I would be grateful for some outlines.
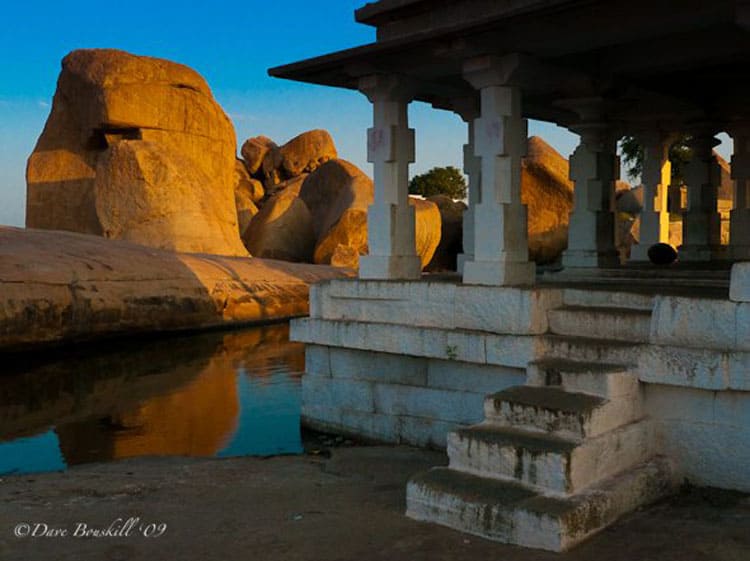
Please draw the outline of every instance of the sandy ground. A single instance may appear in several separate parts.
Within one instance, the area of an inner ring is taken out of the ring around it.
[[[0,483],[0,559],[4,561],[127,560],[377,560],[400,561],[483,560],[523,561],[568,560],[591,561],[750,561],[750,498],[739,494],[696,489],[633,514],[570,553],[561,555],[501,545],[432,525],[415,522],[403,517],[405,481],[417,470],[445,462],[443,454],[404,447],[365,446],[333,449],[331,457],[307,455],[294,457],[219,459],[147,458],[78,467],[63,473],[4,477]],[[80,522],[89,528],[107,529],[114,522],[113,531],[129,535],[118,537],[73,537]],[[68,531],[67,537],[15,537],[13,532],[26,533],[38,524],[46,524],[48,530]],[[130,529],[122,524],[131,517],[137,520]]]

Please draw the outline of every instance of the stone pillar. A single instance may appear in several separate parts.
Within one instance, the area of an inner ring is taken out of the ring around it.
[[[481,159],[476,156],[474,143],[475,129],[474,121],[479,117],[479,101],[474,99],[465,99],[453,103],[453,110],[467,123],[468,135],[468,141],[463,147],[463,170],[468,178],[468,206],[463,215],[463,252],[457,256],[457,271],[463,274],[465,262],[474,260],[474,250],[475,222],[474,218],[475,208],[479,201],[480,195]]]
[[[368,238],[369,254],[360,258],[359,277],[365,279],[419,279],[421,272],[421,262],[416,252],[415,237],[415,208],[408,204],[408,165],[414,161],[414,130],[408,127],[408,106],[412,96],[411,85],[402,78],[391,75],[372,75],[360,79],[359,88],[373,104],[374,124],[368,131],[368,161],[374,164],[374,179],[375,191],[373,204],[368,208]]]
[[[587,119],[573,130],[581,136],[581,142],[570,159],[570,177],[574,184],[574,209],[570,216],[568,247],[563,256],[563,265],[567,268],[580,267],[589,268],[610,267],[619,265],[619,258],[615,245],[615,220],[614,209],[616,181],[619,177],[619,159],[616,154],[616,141],[615,136],[607,124]],[[598,108],[595,106],[581,112],[587,117],[598,115]]]
[[[686,210],[683,215],[683,243],[679,250],[680,261],[709,261],[720,255],[721,245],[721,219],[717,208],[718,188],[720,181],[720,167],[716,158],[713,154],[713,148],[720,143],[714,136],[713,132],[708,132],[704,129],[694,133],[689,143],[693,151],[692,160],[686,165],[685,174],[688,202]]]
[[[526,207],[521,202],[521,161],[526,149],[527,133],[526,122],[521,116],[521,89],[511,84],[511,77],[518,67],[519,59],[513,55],[500,59],[488,56],[467,61],[464,66],[464,78],[480,92],[481,105],[480,116],[474,123],[474,154],[481,162],[478,196],[474,208],[474,256],[463,263],[463,281],[467,284],[493,285],[497,286],[534,284],[535,266],[528,258],[527,223]]]
[[[735,182],[734,191],[734,204],[730,216],[730,238],[729,247],[730,257],[734,260],[750,261],[750,123],[743,123],[732,126],[729,131],[734,141],[734,152],[731,159],[731,170],[732,178]]]
[[[640,216],[640,228],[639,243],[634,245],[631,249],[631,261],[648,261],[648,249],[653,245],[660,242],[669,243],[669,220],[668,197],[671,180],[671,164],[669,160],[669,150],[672,139],[672,135],[666,135],[656,131],[652,131],[635,136],[644,149],[644,157],[642,177],[643,191],[643,206]]]

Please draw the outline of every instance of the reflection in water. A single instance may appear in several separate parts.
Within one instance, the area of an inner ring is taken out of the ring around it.
[[[15,355],[3,361],[3,374],[0,378],[0,473],[54,470],[72,464],[147,455],[234,456],[301,452],[299,425],[299,379],[304,368],[303,346],[289,342],[286,324],[227,333],[212,333],[146,341],[111,342],[103,345],[49,353],[42,357]]]

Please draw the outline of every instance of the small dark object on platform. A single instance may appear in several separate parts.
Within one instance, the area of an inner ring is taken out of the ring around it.
[[[656,265],[668,265],[674,263],[677,259],[678,255],[677,250],[667,243],[658,243],[651,246],[648,250],[648,256],[651,262]]]

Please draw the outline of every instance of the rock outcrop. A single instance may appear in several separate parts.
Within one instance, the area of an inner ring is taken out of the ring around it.
[[[279,147],[269,138],[263,135],[247,139],[243,144],[241,148],[241,154],[248,172],[251,176],[260,171],[266,155],[271,149]]]
[[[468,206],[460,201],[456,201],[445,195],[428,196],[427,200],[436,204],[441,216],[441,239],[432,259],[426,267],[427,271],[455,271],[457,267],[457,255],[462,252],[463,230],[463,214]]]
[[[74,341],[112,335],[201,328],[251,322],[262,322],[307,314],[308,308],[308,287],[313,282],[346,276],[341,270],[330,267],[254,259],[179,253],[151,248],[124,241],[66,232],[0,227],[0,349],[25,348],[43,343]]]
[[[106,207],[106,202],[97,200],[108,180],[97,182],[100,159],[114,162],[113,148],[123,141],[130,143],[133,152],[159,154],[156,164],[141,159],[138,166],[147,169],[184,167],[178,172],[182,177],[205,178],[208,182],[197,192],[180,192],[192,199],[192,207],[204,209],[203,223],[216,230],[211,234],[214,251],[227,255],[247,255],[240,241],[234,200],[236,141],[232,124],[212,95],[204,79],[190,68],[170,61],[133,55],[112,49],[75,50],[64,58],[51,113],[27,165],[27,226],[31,228],[57,229],[100,235],[105,234],[104,215],[109,226],[117,214],[133,214],[135,209]],[[174,222],[160,234],[169,234],[171,239],[139,239],[157,247],[184,248],[181,238],[193,238],[192,228],[184,230]],[[126,225],[144,225],[137,220],[109,230],[109,235],[133,238]],[[148,181],[167,196],[173,196],[165,186],[156,186],[162,179],[155,173]],[[162,221],[161,215],[145,216],[149,209],[138,209],[142,219]],[[222,238],[227,239],[224,248],[215,243]],[[168,182],[175,179],[171,171],[165,176]],[[177,206],[177,200],[165,205]],[[118,195],[113,200],[125,200]]]
[[[214,204],[206,204],[213,197],[213,184],[206,174],[187,157],[158,143],[140,140],[124,140],[111,145],[98,159],[94,191],[96,212],[105,237],[124,240],[152,247],[180,252],[243,255],[246,251],[239,238],[236,225],[224,219],[224,209]]]
[[[234,190],[235,200],[235,204],[237,211],[238,229],[241,237],[243,236],[252,218],[258,212],[257,203],[264,197],[264,191],[261,183],[250,177],[242,160],[237,160],[235,166],[235,185]]]
[[[441,214],[436,204],[427,200],[415,197],[409,197],[409,204],[415,207],[415,237],[416,253],[420,257],[422,268],[425,268],[432,259],[439,244],[441,239]]]
[[[373,181],[354,165],[344,160],[332,160],[323,164],[305,180],[299,195],[310,211],[312,217],[315,236],[314,263],[331,264],[334,253],[338,250],[340,263],[343,255],[350,256],[346,261],[351,267],[356,264],[357,259],[351,259],[355,255],[361,255],[367,253],[367,209],[373,199]]]
[[[285,177],[295,177],[303,173],[309,173],[314,171],[324,163],[337,157],[337,152],[333,140],[328,132],[324,130],[312,130],[301,134],[292,139],[280,148],[281,166]]]
[[[265,258],[296,262],[312,262],[316,239],[314,230],[313,219],[308,208],[298,195],[307,176],[303,175],[288,181],[272,196],[264,203],[261,209],[251,220],[243,236],[243,240],[252,255]]]
[[[557,260],[567,246],[569,215],[573,206],[573,184],[569,177],[569,162],[564,158],[540,137],[533,136],[528,139],[527,155],[523,161],[521,181],[521,192],[522,202],[527,205],[529,250],[530,258],[538,264],[550,263]]]
[[[242,145],[241,154],[248,172],[254,178],[261,181],[269,196],[273,195],[279,188],[283,188],[280,184],[304,174],[313,172],[326,162],[337,158],[337,152],[333,139],[326,130],[316,129],[299,134],[280,147],[271,139],[262,135],[247,139]]]

